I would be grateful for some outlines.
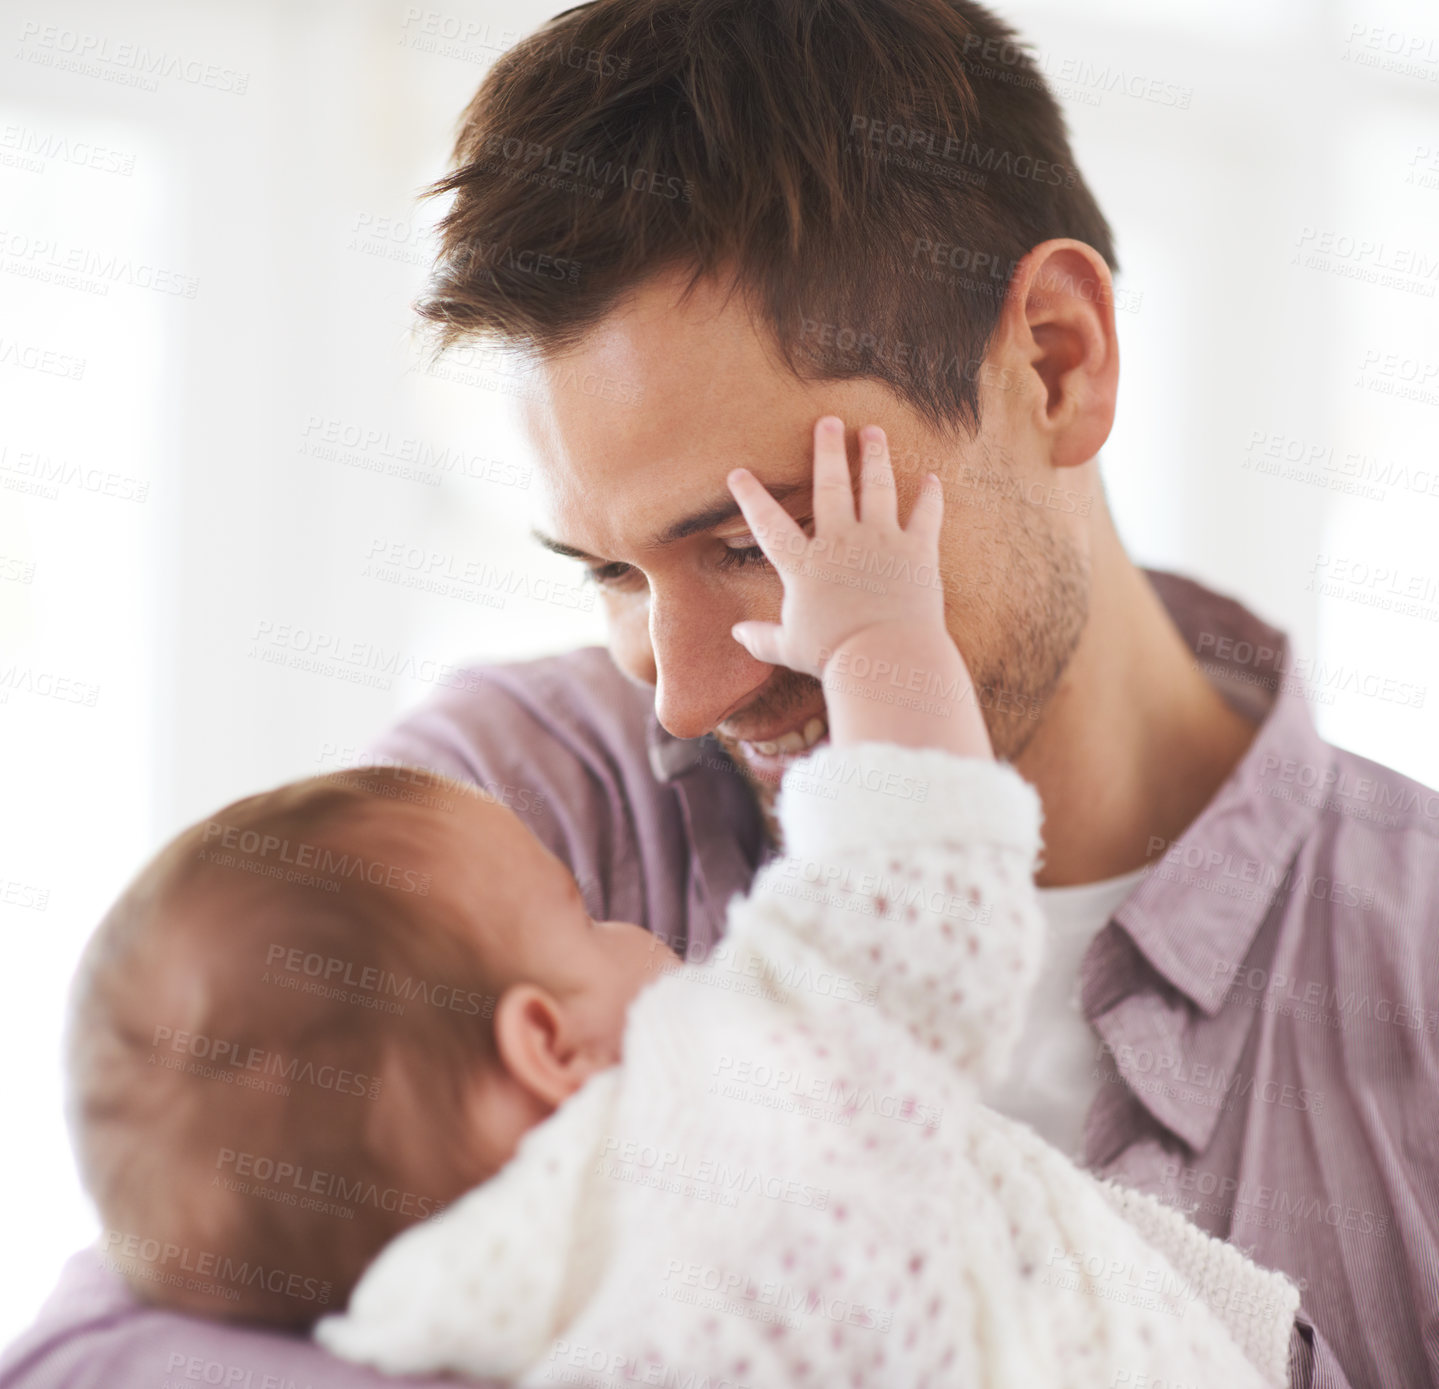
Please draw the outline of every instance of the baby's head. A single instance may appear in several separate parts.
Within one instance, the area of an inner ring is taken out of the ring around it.
[[[134,879],[90,940],[75,981],[68,1048],[70,1121],[82,1177],[102,1214],[102,1249],[143,1299],[214,1318],[304,1325],[344,1304],[365,1266],[388,1240],[499,1170],[524,1134],[595,1073],[618,1061],[626,1011],[639,989],[678,962],[672,951],[639,926],[591,920],[572,876],[508,810],[471,788],[410,768],[370,767],[295,783],[237,802],[178,835]]]

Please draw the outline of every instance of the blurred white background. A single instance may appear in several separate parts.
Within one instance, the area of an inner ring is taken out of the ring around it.
[[[0,915],[9,988],[0,1054],[11,1121],[4,1159],[7,1257],[0,1271],[0,1341],[29,1321],[64,1259],[98,1228],[76,1185],[60,1116],[59,1030],[65,986],[82,940],[142,859],[185,823],[250,790],[341,763],[434,684],[445,663],[527,656],[603,639],[598,612],[573,605],[575,570],[527,541],[529,462],[508,413],[506,374],[473,359],[444,379],[421,369],[408,314],[428,257],[413,195],[443,170],[456,118],[496,54],[561,6],[329,0],[7,4],[0,9],[0,693]],[[1327,738],[1439,784],[1439,315],[1439,17],[1428,0],[1088,0],[1011,0],[997,6],[1037,47],[1069,115],[1077,159],[1115,230],[1123,271],[1121,410],[1103,462],[1121,533],[1140,562],[1192,573],[1291,632]],[[494,577],[455,596],[377,577],[370,559],[398,544],[420,565],[485,563]],[[512,594],[506,575],[559,580],[558,601]],[[318,651],[340,658],[324,675],[291,658]],[[165,59],[158,76],[136,66],[125,45]]]

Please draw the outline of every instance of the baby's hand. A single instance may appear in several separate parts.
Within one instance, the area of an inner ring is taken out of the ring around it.
[[[899,527],[893,471],[883,431],[871,425],[859,433],[864,453],[857,518],[841,421],[827,416],[816,425],[813,495],[814,536],[809,538],[757,480],[745,469],[733,470],[727,479],[755,540],[781,576],[784,590],[780,622],[747,621],[734,624],[733,635],[757,660],[803,672],[822,680],[832,743],[836,748],[869,741],[942,749],[964,756],[987,758],[994,756],[969,671],[947,629],[938,563],[938,543],[943,511],[942,488],[933,473],[924,480],[906,527]],[[895,698],[895,683],[907,696]]]
[[[782,577],[784,593],[780,622],[747,621],[735,624],[731,634],[758,660],[820,677],[830,656],[851,637],[882,625],[890,636],[947,637],[938,561],[938,541],[943,513],[943,491],[935,474],[927,474],[905,528],[898,524],[894,474],[884,433],[877,425],[859,431],[863,457],[857,518],[841,420],[827,415],[816,424],[813,485],[814,536],[809,538],[756,478],[745,469],[734,469],[726,479],[758,545]]]

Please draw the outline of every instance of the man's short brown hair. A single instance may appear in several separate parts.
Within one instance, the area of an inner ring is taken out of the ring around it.
[[[573,347],[633,289],[662,268],[725,277],[744,292],[791,372],[817,379],[871,378],[883,382],[937,430],[978,426],[980,368],[1016,264],[1035,244],[1061,236],[1086,242],[1117,270],[1110,230],[1073,162],[1062,113],[1012,29],[972,0],[596,0],[560,14],[500,57],[463,115],[452,172],[429,195],[452,193],[435,274],[417,310],[435,325],[440,350],[471,338],[545,354]]]

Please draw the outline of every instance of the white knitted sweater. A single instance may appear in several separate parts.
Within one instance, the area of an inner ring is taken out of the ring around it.
[[[727,938],[703,965],[689,965],[644,991],[629,1011],[621,1064],[595,1077],[524,1139],[515,1158],[494,1178],[390,1244],[362,1278],[346,1314],[321,1321],[315,1335],[333,1352],[392,1373],[454,1373],[542,1384],[816,1387],[1122,1389],[1154,1384],[1250,1389],[1284,1385],[1297,1290],[1153,1199],[1096,1182],[1028,1129],[980,1105],[979,1086],[1004,1072],[1037,970],[1043,928],[1032,877],[1040,847],[1038,795],[1009,766],[880,743],[815,753],[787,774],[777,806],[787,853],[760,872],[749,897],[731,902]]]

